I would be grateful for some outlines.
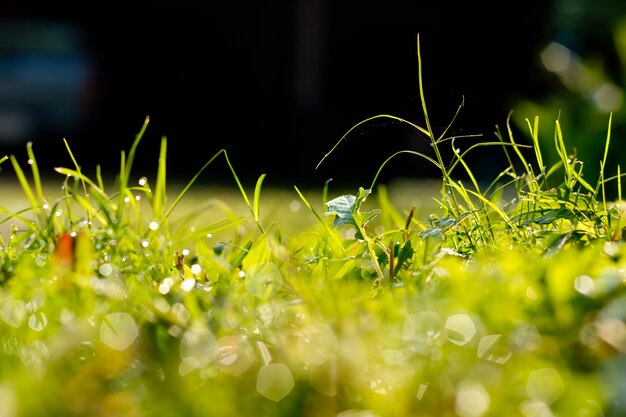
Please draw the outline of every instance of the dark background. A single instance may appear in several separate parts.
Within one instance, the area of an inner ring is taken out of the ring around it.
[[[417,38],[420,34],[426,99],[435,133],[444,130],[463,100],[465,104],[451,131],[455,134],[481,134],[492,140],[495,125],[504,125],[515,96],[522,94],[529,97],[541,94],[545,80],[537,69],[538,53],[554,33],[550,22],[551,2],[469,2],[296,0],[292,1],[209,2],[205,7],[146,7],[138,9],[71,11],[55,6],[46,10],[15,1],[3,2],[2,17],[13,19],[40,19],[69,22],[81,29],[95,68],[94,104],[87,124],[81,127],[67,126],[67,132],[42,132],[32,139],[40,166],[72,166],[61,139],[66,137],[77,159],[88,172],[98,164],[113,174],[119,167],[120,150],[128,150],[146,115],[151,121],[135,160],[137,176],[155,174],[160,137],[168,137],[168,176],[187,180],[218,151],[225,147],[234,166],[244,181],[254,181],[261,173],[268,173],[266,184],[284,185],[305,184],[320,185],[329,177],[341,182],[368,185],[381,162],[397,150],[408,149],[430,152],[425,138],[389,120],[371,123],[356,131],[317,171],[314,166],[351,126],[368,117],[383,113],[400,116],[423,125],[418,85]],[[438,172],[416,157],[401,156],[383,172],[383,181],[398,176],[438,176]],[[232,181],[226,166],[221,160],[202,175],[202,182]],[[492,155],[485,151],[475,162],[488,175],[496,169]],[[24,154],[22,145],[5,148],[4,153]]]

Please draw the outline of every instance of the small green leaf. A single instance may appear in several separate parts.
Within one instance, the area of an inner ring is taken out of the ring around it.
[[[252,241],[248,241],[234,257],[231,263],[234,267],[240,267],[244,260],[250,252],[250,248],[252,247],[253,243]]]
[[[573,236],[575,236],[573,231],[569,231],[565,233],[557,235],[548,246],[545,251],[547,256],[553,256],[558,252],[571,240]]]
[[[413,256],[414,252],[412,245],[410,240],[407,240],[400,250],[396,266],[396,271],[400,270],[403,266],[404,263]]]
[[[358,195],[356,199],[354,211],[358,211],[363,202],[364,202],[371,193],[371,189],[365,189],[361,187],[360,186]]]
[[[453,226],[458,223],[458,218],[446,216],[446,217],[440,219],[436,219],[433,221],[435,225],[439,228],[445,228]]]
[[[433,220],[434,225],[439,228],[444,229],[449,228],[458,224],[470,215],[476,212],[476,210],[472,210],[461,213],[456,217],[448,216]]]
[[[380,209],[376,209],[368,212],[359,212],[357,217],[361,220],[361,224],[364,226],[370,221],[378,215],[381,211]]]
[[[343,225],[350,224],[357,225],[354,215],[355,204],[357,197],[353,195],[344,195],[331,200],[326,203],[327,211],[323,214],[328,215],[336,214],[335,215],[333,226],[337,228]]]
[[[375,210],[367,212],[359,212],[360,207],[367,197],[371,192],[371,190],[360,187],[357,196],[351,195],[343,195],[332,200],[326,203],[327,211],[323,214],[328,215],[335,215],[333,226],[338,227],[348,224],[356,226],[360,223],[362,226],[366,224],[381,212],[379,210]]]
[[[522,223],[523,226],[526,226],[532,223],[539,225],[548,225],[554,222],[559,219],[566,219],[572,217],[572,211],[566,208],[557,208],[559,209],[540,210],[536,210],[532,211],[516,216],[511,220],[516,221],[522,218],[526,218]],[[539,215],[538,217],[534,217],[535,215]]]
[[[254,192],[253,207],[253,215],[256,222],[259,222],[260,203],[261,189],[263,181],[266,176],[266,174],[262,174],[258,179],[255,188]]]
[[[433,238],[439,240],[443,239],[443,232],[441,228],[437,227],[429,227],[419,232],[418,235],[420,238],[425,239]]]

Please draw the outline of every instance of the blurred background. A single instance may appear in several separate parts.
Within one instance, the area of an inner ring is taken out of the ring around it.
[[[55,166],[72,166],[62,139],[66,138],[80,164],[89,175],[99,163],[105,173],[118,171],[121,150],[128,150],[147,115],[151,121],[135,162],[137,175],[155,175],[160,137],[168,137],[168,176],[186,180],[223,147],[243,180],[250,181],[267,172],[266,185],[321,185],[328,177],[345,184],[368,185],[383,160],[402,148],[430,152],[426,139],[400,124],[379,119],[356,130],[318,170],[314,167],[348,129],[365,118],[384,113],[399,116],[423,125],[418,83],[417,34],[420,38],[426,99],[435,133],[441,133],[451,122],[460,104],[465,104],[448,132],[454,135],[482,135],[482,140],[493,140],[497,124],[505,133],[507,115],[512,111],[512,126],[520,142],[528,141],[524,119],[539,115],[544,148],[550,159],[556,117],[560,119],[568,145],[584,160],[592,182],[602,156],[609,114],[613,112],[613,146],[607,170],[614,173],[625,148],[623,98],[626,52],[626,5],[621,1],[548,0],[482,5],[470,2],[318,0],[217,2],[202,8],[179,2],[177,6],[108,10],[85,10],[35,7],[27,1],[4,0],[0,8],[0,153],[25,157],[25,144],[30,140],[44,172]],[[401,156],[383,171],[383,182],[398,177],[439,177],[439,173],[420,158]],[[471,158],[479,176],[491,179],[507,164],[500,151],[483,148]],[[207,182],[232,181],[226,165],[219,161],[200,178]]]

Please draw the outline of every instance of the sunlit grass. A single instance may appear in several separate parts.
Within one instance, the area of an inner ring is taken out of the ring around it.
[[[82,172],[79,157],[66,143],[73,166],[57,168],[58,181],[41,179],[34,148],[28,145],[28,163],[9,156],[0,162],[13,168],[20,197],[3,205],[0,269],[0,417],[69,415],[74,416],[381,416],[622,416],[625,412],[622,376],[626,370],[625,254],[621,173],[603,172],[611,138],[608,134],[598,183],[585,182],[582,163],[571,152],[557,120],[554,124],[554,146],[561,159],[555,166],[545,167],[538,136],[538,119],[528,120],[528,145],[516,139],[508,125],[491,142],[433,132],[422,91],[424,125],[389,115],[379,115],[412,127],[432,145],[433,155],[403,150],[441,169],[440,182],[379,184],[376,176],[365,189],[335,190],[330,182],[308,191],[295,182],[293,189],[272,190],[264,173],[250,183],[239,178],[224,149],[213,155],[187,183],[168,182],[167,140],[162,138],[155,176],[135,178],[132,168],[148,119],[128,151],[121,153],[119,175],[112,180]],[[498,147],[510,165],[489,184],[478,181],[469,159],[484,146]],[[216,160],[226,161],[233,186],[227,190],[201,185],[199,177],[209,176]],[[618,199],[606,195],[605,184],[617,183]],[[320,163],[340,150],[341,139]],[[379,169],[392,169],[393,154]],[[453,148],[450,161],[442,151],[447,145]]]

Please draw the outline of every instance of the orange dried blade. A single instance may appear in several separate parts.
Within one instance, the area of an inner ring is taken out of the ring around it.
[[[65,265],[72,266],[74,259],[74,238],[69,232],[65,232],[57,239],[55,251],[53,256],[53,260],[56,265]]]

